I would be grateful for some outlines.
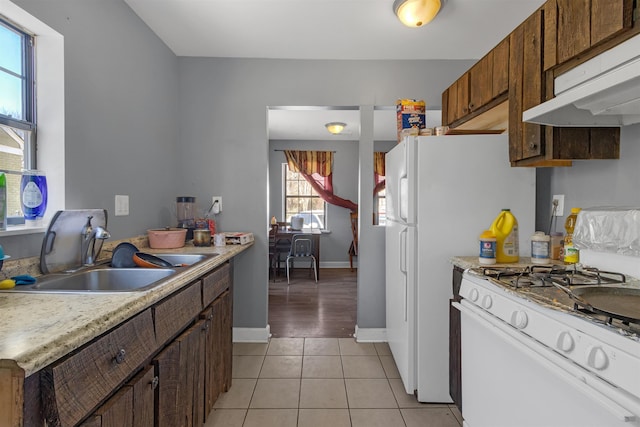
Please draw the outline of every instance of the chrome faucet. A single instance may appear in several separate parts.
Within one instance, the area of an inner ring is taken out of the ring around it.
[[[95,246],[96,239],[103,240],[110,238],[109,232],[104,228],[100,226],[93,227],[91,223],[93,216],[87,216],[87,222],[83,227],[81,233],[81,261],[83,266],[91,266],[95,264],[95,259],[96,255]]]

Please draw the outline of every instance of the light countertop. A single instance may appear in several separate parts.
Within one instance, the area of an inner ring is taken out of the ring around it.
[[[450,259],[451,264],[464,269],[481,267],[502,268],[510,267],[515,268],[525,268],[534,265],[531,261],[531,257],[521,257],[517,263],[499,264],[498,263],[491,265],[480,265],[478,256],[455,256]],[[562,261],[552,260],[548,265],[565,265]]]
[[[14,360],[25,372],[25,377],[32,374],[147,308],[211,270],[246,250],[254,244],[201,247],[194,247],[190,242],[181,249],[144,250],[159,253],[218,253],[218,256],[182,270],[167,278],[165,282],[147,291],[136,292],[71,294],[8,292],[0,292],[0,311],[2,318],[0,325],[0,359]]]

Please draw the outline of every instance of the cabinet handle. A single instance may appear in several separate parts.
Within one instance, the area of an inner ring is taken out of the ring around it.
[[[473,104],[469,104],[469,111],[473,110],[475,107],[475,105]]]
[[[154,376],[154,377],[150,383],[151,385],[152,390],[155,390],[157,387],[159,383],[159,379],[158,376]]]
[[[537,144],[532,142],[532,143],[529,144],[529,148],[532,149],[536,149],[537,145]]]
[[[125,360],[126,355],[126,351],[124,349],[120,349],[115,356],[114,359],[113,359],[116,364],[122,364]]]

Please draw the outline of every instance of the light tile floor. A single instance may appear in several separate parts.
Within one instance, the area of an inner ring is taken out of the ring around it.
[[[386,343],[357,343],[352,338],[272,338],[268,344],[235,343],[233,351],[233,382],[230,390],[220,396],[204,427],[325,427],[461,427],[463,418],[455,405],[418,403],[414,396],[405,393],[398,371]]]

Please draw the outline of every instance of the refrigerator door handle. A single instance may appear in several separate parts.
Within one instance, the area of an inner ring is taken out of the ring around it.
[[[400,247],[399,254],[400,257],[399,262],[399,269],[402,274],[402,287],[404,294],[403,301],[403,305],[404,321],[406,322],[408,318],[407,308],[408,304],[407,297],[408,299],[407,284],[407,255],[406,251],[407,243],[407,230],[408,230],[405,226],[399,234]]]

